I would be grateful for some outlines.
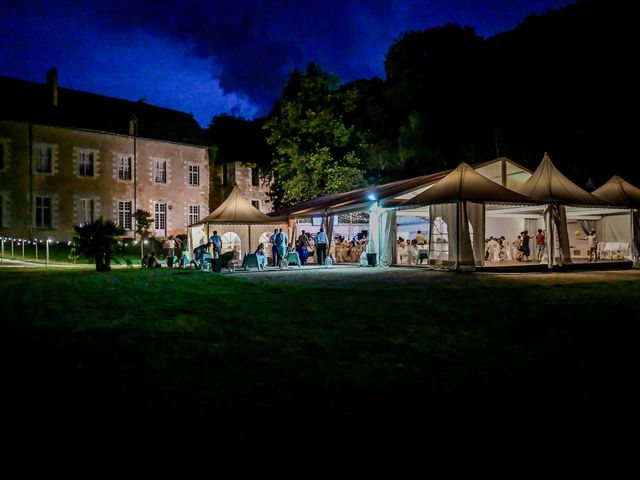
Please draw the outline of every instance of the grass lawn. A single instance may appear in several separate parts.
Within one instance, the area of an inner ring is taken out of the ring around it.
[[[210,473],[281,472],[299,476],[382,473],[401,477],[416,470],[427,478],[509,477],[514,478],[636,478],[638,471],[640,302],[639,275],[604,282],[573,275],[564,280],[510,281],[508,276],[444,274],[442,281],[418,282],[283,285],[251,282],[241,275],[218,275],[192,271],[125,269],[99,274],[93,271],[0,269],[0,335],[3,431],[15,458],[49,455],[69,464],[90,459],[93,466],[130,459],[148,467],[207,465]]]

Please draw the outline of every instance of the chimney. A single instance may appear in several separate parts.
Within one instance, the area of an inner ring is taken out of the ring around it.
[[[47,72],[46,76],[46,80],[47,88],[51,102],[51,106],[58,107],[58,74],[56,68],[52,68]]]

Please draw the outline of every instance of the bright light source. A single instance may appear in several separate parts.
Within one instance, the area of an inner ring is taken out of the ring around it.
[[[367,198],[371,201],[376,201],[377,199],[376,195],[372,193],[370,193]]]

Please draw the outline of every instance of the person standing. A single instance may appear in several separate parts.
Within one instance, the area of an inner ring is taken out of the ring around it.
[[[275,243],[277,251],[278,259],[278,266],[282,269],[282,261],[286,262],[287,254],[287,236],[285,232],[280,228],[275,237]]]
[[[419,245],[423,245],[426,243],[424,234],[419,230],[418,229],[416,236],[416,244]]]
[[[298,251],[302,265],[305,265],[307,257],[309,246],[309,241],[304,229],[301,234],[298,238],[297,245]]]
[[[327,253],[328,237],[321,226],[316,238],[316,248],[318,260],[318,265],[324,265]]]
[[[523,261],[527,262],[530,261],[530,237],[527,229],[522,232],[522,237],[523,257]]]
[[[597,261],[597,238],[595,229],[591,229],[589,235],[583,238],[588,241],[588,251],[589,257],[588,262]]]
[[[279,264],[278,257],[278,251],[276,245],[276,238],[278,233],[278,229],[276,228],[271,236],[270,241],[272,245],[272,251],[273,267],[275,267]]]
[[[536,249],[537,253],[537,257],[538,261],[541,261],[544,255],[546,244],[546,240],[545,235],[542,230],[543,229],[538,229],[538,230],[535,236]]]
[[[176,242],[175,241],[173,237],[174,236],[169,236],[169,237],[166,242],[167,256],[171,256],[172,258],[175,253]]]
[[[212,236],[210,238],[210,242],[213,247],[213,258],[216,259],[220,257],[222,248],[222,241],[221,237],[218,233],[217,231],[214,231]]]

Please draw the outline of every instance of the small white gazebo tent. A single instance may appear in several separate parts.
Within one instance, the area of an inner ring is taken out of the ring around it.
[[[188,227],[188,235],[190,252],[197,246],[207,242],[215,230],[224,238],[232,238],[239,242],[240,253],[252,252],[257,248],[261,238],[269,237],[277,227],[288,233],[287,217],[272,217],[259,211],[243,196],[236,185],[222,204],[207,216]],[[265,244],[265,250],[269,253],[269,248]]]

